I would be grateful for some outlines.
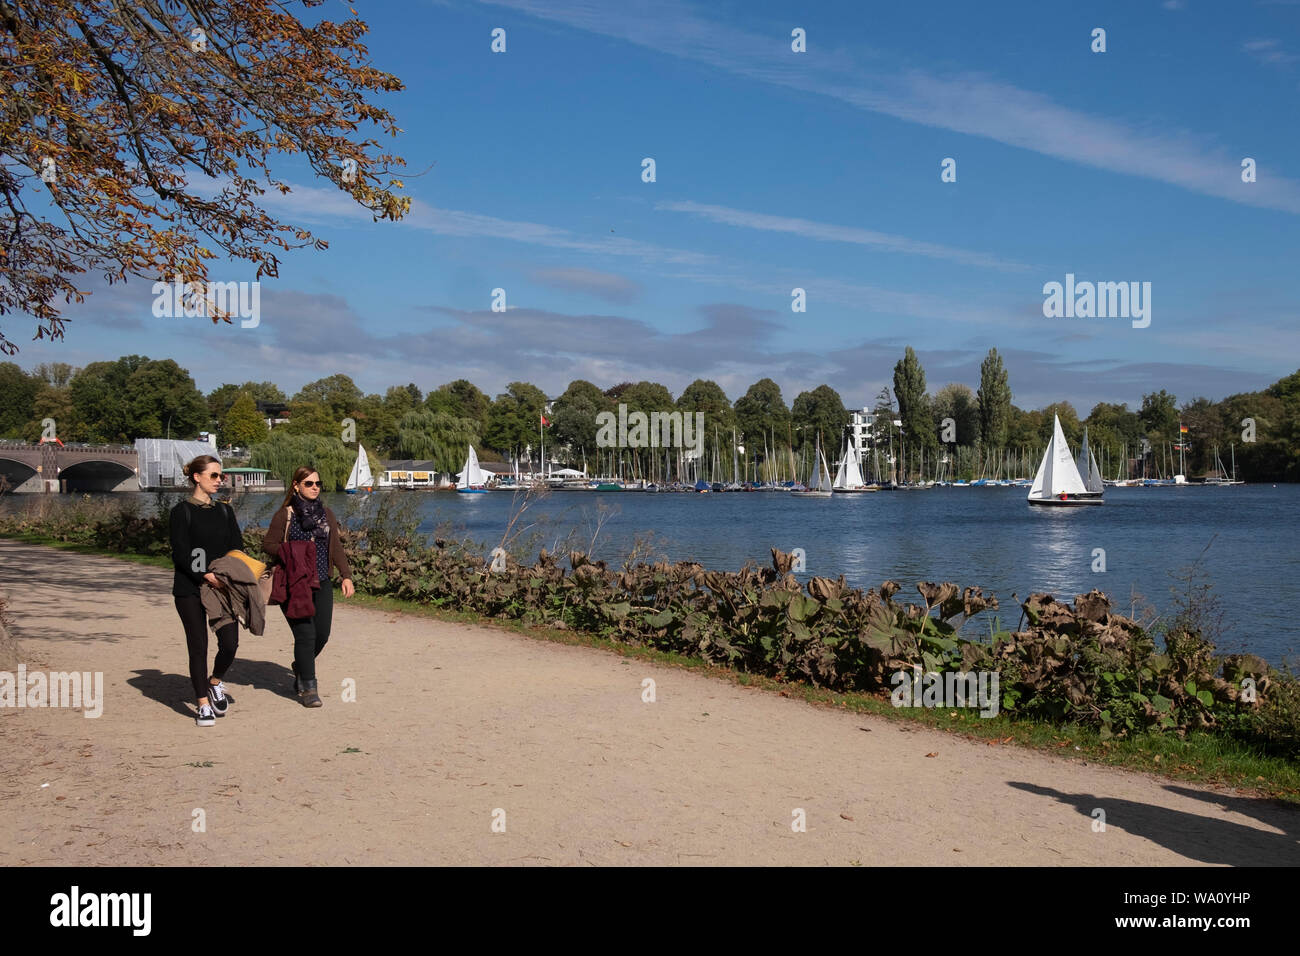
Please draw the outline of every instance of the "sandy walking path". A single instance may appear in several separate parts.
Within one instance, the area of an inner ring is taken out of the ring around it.
[[[338,599],[333,636],[319,664],[324,708],[306,711],[290,695],[290,633],[277,608],[263,637],[241,633],[240,656],[226,680],[235,702],[213,729],[194,726],[182,632],[172,604],[169,572],[0,539],[0,582],[27,669],[104,672],[103,715],[92,720],[67,709],[0,708],[0,864],[190,864],[217,859],[226,864],[938,864],[1149,865],[1195,863],[1260,865],[1300,863],[1300,813],[1264,801],[1009,747],[994,747],[903,723],[824,708],[670,667],[634,662],[601,650],[555,644],[500,630],[356,608]],[[641,701],[645,677],[656,681],[656,702]],[[340,700],[343,680],[355,680],[355,703]],[[1105,810],[1106,832],[1094,832],[1092,811]],[[806,833],[791,830],[796,808],[806,814]],[[495,811],[504,811],[505,833],[491,831]],[[207,830],[194,832],[195,810],[201,810]]]

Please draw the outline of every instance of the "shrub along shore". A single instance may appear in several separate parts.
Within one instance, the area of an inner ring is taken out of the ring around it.
[[[1000,627],[998,599],[976,588],[920,581],[910,601],[897,581],[869,590],[850,588],[842,578],[795,578],[792,557],[773,549],[771,566],[723,573],[689,562],[628,563],[616,569],[575,549],[560,559],[544,550],[528,564],[502,551],[495,564],[484,548],[435,540],[434,545],[381,515],[369,526],[342,529],[360,602],[467,621],[489,619],[569,642],[617,646],[622,652],[724,673],[741,683],[756,683],[845,707],[914,718],[1000,743],[1076,748],[1082,757],[1199,781],[1231,783],[1300,803],[1300,680],[1251,654],[1217,654],[1194,609],[1185,608],[1156,632],[1112,611],[1108,597],[1096,590],[1069,603],[1039,593],[1018,602],[1016,630]],[[87,500],[71,506],[34,506],[0,516],[0,535],[169,565],[165,500],[160,497],[157,515],[141,514],[134,505]],[[891,700],[912,703],[912,692],[899,694],[899,674],[997,674],[996,717],[984,718],[974,708],[892,706]],[[260,558],[264,528],[246,528],[245,549]]]

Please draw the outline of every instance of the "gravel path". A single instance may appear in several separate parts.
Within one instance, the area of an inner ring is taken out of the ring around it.
[[[1265,801],[1012,747],[990,746],[901,722],[837,711],[673,668],[630,661],[605,651],[553,644],[506,631],[357,608],[338,597],[333,635],[319,665],[324,708],[306,711],[290,696],[290,630],[274,608],[264,637],[242,633],[239,659],[225,679],[235,702],[213,729],[194,726],[182,632],[170,596],[171,572],[0,539],[0,589],[9,600],[13,634],[28,670],[102,672],[104,701],[98,719],[67,708],[0,708],[0,864],[399,864],[1156,865],[1189,863],[1259,865],[1300,864],[1300,813]],[[655,680],[656,702],[642,702],[643,679]],[[1105,832],[1094,831],[1093,809],[1105,810]],[[344,681],[355,681],[355,702],[342,700]],[[801,809],[807,829],[791,828]]]

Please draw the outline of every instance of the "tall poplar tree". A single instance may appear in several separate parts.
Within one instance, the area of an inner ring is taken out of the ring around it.
[[[905,440],[908,448],[934,448],[938,443],[929,412],[929,404],[927,400],[925,374],[913,349],[909,345],[905,351],[905,356],[894,367],[894,392],[899,408],[899,417],[903,424]]]
[[[1011,392],[1008,382],[1008,376],[996,348],[991,348],[981,365],[981,379],[977,397],[980,427],[980,441],[986,447],[998,447],[1005,444],[1010,420],[1011,402]]]

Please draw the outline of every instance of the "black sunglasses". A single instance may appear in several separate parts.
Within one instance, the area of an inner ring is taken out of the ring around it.
[[[304,487],[319,487],[322,483],[319,481],[313,481],[305,480],[299,483]]]

